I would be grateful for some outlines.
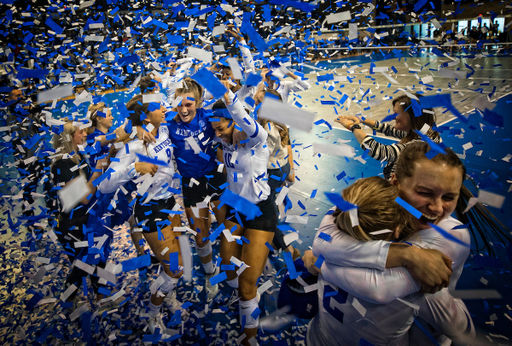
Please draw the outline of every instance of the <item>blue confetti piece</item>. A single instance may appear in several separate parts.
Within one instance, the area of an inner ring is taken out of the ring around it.
[[[223,231],[223,230],[227,228],[223,225],[225,224],[220,224],[217,229],[213,232],[212,233],[208,238],[212,242],[214,242],[217,238]]]
[[[234,209],[238,212],[246,216],[247,220],[251,220],[258,216],[262,215],[259,207],[246,199],[240,196],[235,194],[227,188],[222,195],[220,201],[224,204],[226,204]]]
[[[465,247],[470,248],[470,244],[464,242],[452,235],[451,234],[440,227],[431,223],[429,223],[429,226],[433,228],[437,231],[445,238],[449,240],[459,244]]]
[[[314,198],[316,196],[317,190],[318,189],[314,189],[311,194],[310,197],[310,198]]]
[[[217,275],[210,278],[210,283],[213,287],[214,286],[219,283],[227,279],[227,275],[226,272],[221,272],[221,273]]]
[[[260,316],[261,312],[261,311],[257,306],[251,314],[251,317],[255,319],[256,319]]]
[[[252,73],[246,78],[246,86],[257,86],[262,80],[262,78],[260,74]]]
[[[262,52],[266,51],[268,49],[268,45],[265,41],[255,29],[250,22],[252,13],[250,12],[244,12],[243,17],[241,28],[241,32],[248,35],[250,40],[259,51]]]
[[[328,193],[326,192],[325,194],[329,201],[334,204],[341,210],[345,212],[355,208],[357,208],[357,206],[344,200],[340,194],[332,193]]]
[[[285,260],[288,270],[290,278],[291,279],[295,279],[298,277],[298,273],[297,272],[293,261],[292,256],[290,252],[284,252],[284,256]]]
[[[145,162],[153,164],[160,166],[164,166],[166,167],[170,165],[166,162],[155,158],[151,158],[147,156],[137,153],[136,154],[139,160],[139,162]]]
[[[45,24],[49,27],[55,32],[58,34],[62,34],[63,30],[63,28],[62,28],[57,24],[49,17],[46,18]]]
[[[346,176],[346,175],[345,171],[342,171],[341,173],[336,176],[337,180],[339,181]]]
[[[324,256],[322,255],[320,255],[317,259],[317,260],[314,265],[318,268],[320,269],[323,264],[325,260]]]
[[[396,197],[395,202],[397,203],[418,219],[421,218],[422,214],[422,213],[405,201],[399,197]]]
[[[331,236],[329,234],[322,232],[320,232],[318,236],[320,238],[328,242],[332,241],[331,240]]]
[[[272,251],[272,254],[275,250],[269,242],[266,242],[265,244],[269,249],[271,253]]]
[[[208,70],[208,69],[203,67],[194,74],[191,78],[198,82],[202,86],[208,90],[213,96],[214,98],[218,99],[222,97],[227,91],[224,85],[215,77],[213,73]]]
[[[147,267],[147,266],[151,265],[151,259],[149,254],[144,255],[136,257],[122,262],[122,268],[124,272],[135,270],[141,268]]]

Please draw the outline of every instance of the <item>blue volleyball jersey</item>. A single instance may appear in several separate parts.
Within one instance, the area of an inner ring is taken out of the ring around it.
[[[196,110],[196,115],[190,123],[185,123],[180,120],[178,116],[167,124],[169,128],[169,135],[175,147],[174,154],[179,173],[184,177],[191,178],[201,178],[218,167],[215,161],[216,155],[213,149],[213,141],[215,134],[204,109],[201,108]]]
[[[87,136],[87,141],[89,145],[93,147],[92,152],[89,157],[89,162],[91,167],[95,169],[97,158],[102,156],[108,153],[111,145],[109,144],[103,146],[102,147],[100,142],[94,140],[98,137],[106,134],[97,129],[95,129],[92,133]]]

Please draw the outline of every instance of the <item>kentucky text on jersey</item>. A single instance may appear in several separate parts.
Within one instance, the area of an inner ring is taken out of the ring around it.
[[[169,138],[163,142],[155,147],[154,150],[157,153],[161,150],[170,145],[171,145],[171,139]]]

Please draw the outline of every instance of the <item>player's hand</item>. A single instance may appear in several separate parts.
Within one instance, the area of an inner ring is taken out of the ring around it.
[[[318,258],[314,256],[312,250],[306,250],[302,258],[304,265],[308,270],[311,274],[315,275],[315,276],[321,273],[321,271],[317,266],[316,268],[315,264]]]
[[[151,174],[151,176],[154,176],[156,173],[158,169],[158,167],[157,165],[146,162],[136,162],[135,165],[135,169],[140,175]]]

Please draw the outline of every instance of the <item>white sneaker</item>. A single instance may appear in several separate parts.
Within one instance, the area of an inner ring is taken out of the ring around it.
[[[150,317],[148,323],[149,327],[149,331],[153,334],[158,330],[158,334],[162,334],[162,339],[165,339],[170,337],[178,333],[178,331],[171,329],[167,328],[164,323],[161,315],[159,315],[155,317]]]
[[[217,284],[212,286],[209,279],[219,274],[220,270],[220,268],[219,267],[215,267],[214,273],[205,275],[205,290],[207,294],[207,301],[209,302],[215,298],[219,291],[219,285]]]
[[[164,300],[164,304],[169,308],[172,314],[181,309],[182,303],[177,300],[176,295],[176,291],[174,290],[168,294]]]

